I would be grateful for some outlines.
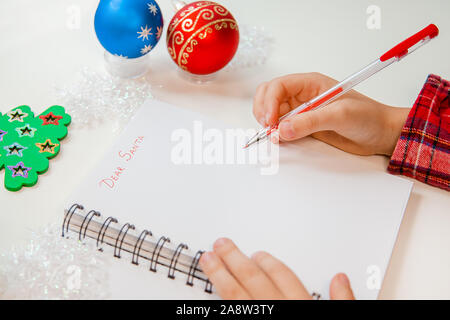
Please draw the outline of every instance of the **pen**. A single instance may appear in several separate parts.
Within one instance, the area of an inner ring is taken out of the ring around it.
[[[439,31],[435,24],[431,24],[426,27],[389,50],[380,57],[361,70],[351,75],[333,87],[309,101],[304,103],[282,116],[279,120],[277,124],[262,129],[253,136],[249,140],[244,147],[244,149],[255,143],[259,142],[269,137],[273,131],[278,129],[278,124],[284,119],[308,111],[320,108],[325,106],[353,88],[353,87],[367,79],[371,76],[380,71],[394,62],[399,61],[403,58],[431,40],[438,35]]]

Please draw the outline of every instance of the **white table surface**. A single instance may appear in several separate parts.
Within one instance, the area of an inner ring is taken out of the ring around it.
[[[319,71],[340,80],[370,62],[392,45],[431,23],[435,23],[440,29],[440,36],[400,63],[392,66],[358,87],[359,91],[387,104],[406,107],[412,105],[428,73],[435,73],[449,80],[450,24],[450,2],[446,0],[436,1],[383,1],[349,0],[295,1],[221,0],[241,24],[264,27],[274,38],[273,49],[266,64],[255,68],[222,73],[213,84],[202,86],[192,84],[179,77],[176,65],[170,60],[163,38],[151,55],[152,68],[147,77],[156,98],[213,116],[235,125],[248,127],[257,125],[251,114],[252,97],[258,83],[287,73]],[[54,85],[72,84],[77,73],[84,67],[101,71],[103,67],[103,50],[97,41],[93,26],[93,18],[98,1],[83,0],[57,1],[3,0],[0,5],[0,112],[4,113],[16,106],[27,103],[37,113],[58,102],[55,96]],[[416,181],[404,218],[380,296],[385,299],[433,298],[450,299],[450,196],[445,192]],[[111,122],[88,129],[70,128],[59,156],[51,161],[49,171],[40,176],[37,186],[14,193],[0,189],[0,250],[7,250],[13,245],[27,242],[30,230],[61,220],[63,202],[81,181],[114,139]],[[377,5],[381,10],[381,29],[369,30],[366,25],[367,16],[366,10],[369,5]],[[67,28],[69,6],[79,7],[81,14],[79,29]],[[366,157],[376,171],[385,171],[389,159],[377,157]],[[159,0],[167,24],[174,12],[168,0]],[[0,181],[4,180],[4,169],[0,174]]]

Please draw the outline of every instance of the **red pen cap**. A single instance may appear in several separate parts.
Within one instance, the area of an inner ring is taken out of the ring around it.
[[[426,27],[420,31],[403,41],[382,55],[380,59],[382,62],[390,59],[394,57],[399,58],[408,53],[408,49],[428,37],[431,39],[435,37],[439,34],[439,30],[435,24],[431,24]]]

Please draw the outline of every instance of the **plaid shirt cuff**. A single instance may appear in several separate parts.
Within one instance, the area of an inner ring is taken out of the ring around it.
[[[450,82],[435,75],[429,75],[414,105],[409,114],[398,141],[389,164],[388,169],[389,173],[406,175],[428,184],[434,186],[450,191]]]

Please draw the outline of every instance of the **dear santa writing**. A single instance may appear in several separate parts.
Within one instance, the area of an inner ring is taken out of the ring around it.
[[[113,189],[118,183],[122,174],[125,172],[127,167],[126,164],[134,159],[138,151],[142,146],[144,140],[144,136],[138,136],[133,142],[130,147],[125,150],[126,151],[120,150],[117,154],[122,164],[115,167],[109,177],[100,180],[99,185],[101,187],[106,187],[109,189]]]

